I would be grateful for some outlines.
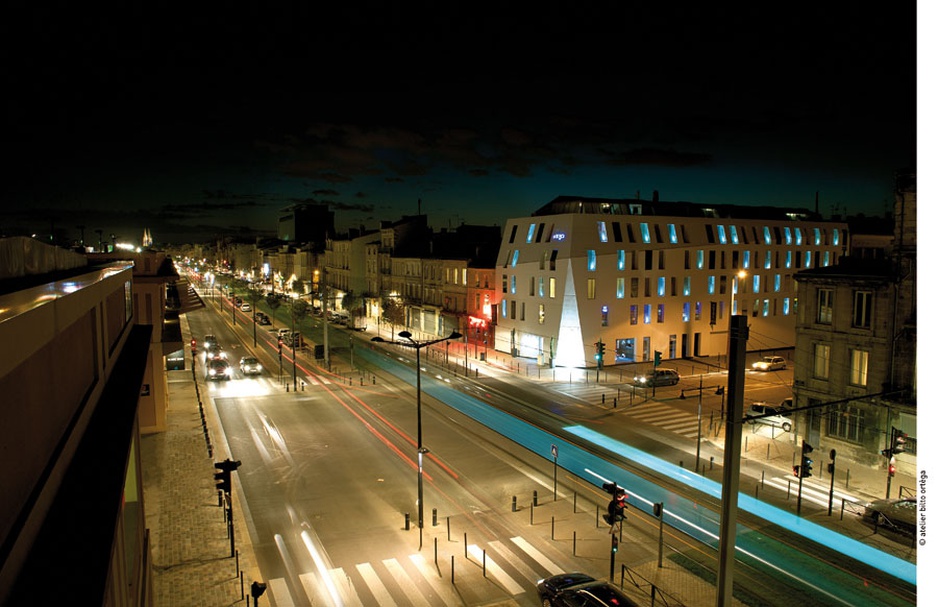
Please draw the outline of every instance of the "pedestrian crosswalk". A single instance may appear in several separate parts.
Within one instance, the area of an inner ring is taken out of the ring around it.
[[[433,607],[474,604],[476,599],[491,600],[504,600],[523,595],[533,589],[536,580],[563,572],[563,568],[522,537],[513,537],[508,541],[493,540],[482,544],[461,545],[455,556],[448,555],[437,560],[436,550],[431,554],[418,553],[371,562],[358,563],[348,567],[337,567],[328,571],[329,580],[321,580],[316,572],[299,574],[299,585],[280,577],[268,581],[268,595],[272,606],[279,607],[302,605],[348,607],[397,606]]]
[[[861,501],[854,496],[835,488],[832,498],[830,485],[825,486],[819,482],[804,480],[801,489],[802,501],[811,503],[827,508],[830,504],[834,508],[839,509],[844,501],[853,504],[857,504]],[[777,476],[765,480],[764,484],[783,492],[791,499],[797,499],[798,489],[798,478],[793,475],[788,476]]]

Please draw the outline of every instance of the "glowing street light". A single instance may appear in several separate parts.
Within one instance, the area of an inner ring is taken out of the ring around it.
[[[414,340],[411,333],[407,331],[402,331],[397,334],[406,341],[396,340],[390,342],[379,336],[373,337],[370,341],[393,343],[413,348],[416,352],[416,387],[417,409],[417,435],[418,491],[417,503],[418,507],[418,525],[420,536],[420,545],[422,549],[424,519],[423,480],[423,455],[429,451],[423,447],[422,436],[421,395],[421,375],[420,350],[428,346],[450,340],[458,339],[463,336],[455,330],[447,337],[421,342]]]

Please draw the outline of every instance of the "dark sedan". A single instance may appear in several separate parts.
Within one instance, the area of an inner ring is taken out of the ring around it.
[[[612,584],[598,580],[588,575],[581,573],[564,573],[537,581],[537,591],[543,607],[638,607],[638,604],[628,597]]]

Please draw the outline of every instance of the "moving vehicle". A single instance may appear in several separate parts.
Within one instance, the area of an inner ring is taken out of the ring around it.
[[[786,359],[780,356],[765,356],[759,361],[753,363],[752,368],[757,371],[774,371],[786,369]]]
[[[638,607],[638,604],[613,585],[607,582],[601,581],[582,573],[563,573],[537,581],[537,592],[542,605],[546,607]]]
[[[230,366],[227,360],[223,359],[213,359],[208,362],[206,378],[210,380],[231,380],[231,373]]]
[[[638,376],[634,377],[634,383],[640,386],[650,387],[655,386],[670,386],[678,384],[680,380],[680,375],[675,369],[665,368],[658,368],[658,369],[650,371]]]
[[[242,312],[251,312],[252,308],[250,304],[245,303],[243,304],[242,304],[240,308]]]
[[[783,431],[787,432],[791,431],[792,425],[791,416],[792,398],[787,398],[777,405],[770,405],[761,401],[753,402],[747,411],[744,420],[751,424],[759,423],[776,427],[780,427]]]
[[[206,351],[211,349],[214,346],[218,345],[217,337],[213,334],[207,334],[203,341],[203,347]]]
[[[241,358],[239,364],[241,373],[244,375],[257,375],[262,373],[263,369],[257,358],[252,356],[246,356]]]

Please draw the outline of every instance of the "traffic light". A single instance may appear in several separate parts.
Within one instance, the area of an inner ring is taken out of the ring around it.
[[[607,507],[607,514],[603,515],[603,519],[610,525],[620,522],[626,519],[623,511],[629,506],[625,503],[626,497],[624,489],[620,488],[614,483],[603,483],[603,490],[610,494],[614,497],[610,501]]]
[[[618,545],[619,543],[617,535],[613,534],[612,533],[612,538],[611,549],[614,554],[618,551]]]
[[[214,467],[220,471],[215,473],[214,477],[216,481],[220,481],[216,485],[216,489],[223,491],[227,494],[231,494],[231,472],[237,470],[241,465],[241,461],[227,459],[222,462],[215,462]]]
[[[814,450],[812,446],[804,441],[802,441],[802,449],[800,471],[800,478],[807,478],[812,476],[812,470],[813,460],[807,456]]]
[[[901,431],[894,427],[892,429],[891,455],[896,455],[904,452],[906,440],[908,436],[907,433]]]
[[[888,474],[890,477],[894,477],[896,472],[896,466],[894,461],[890,461],[888,465]]]
[[[659,351],[654,351],[654,366],[656,367],[660,365],[661,363],[661,359],[662,353]]]

